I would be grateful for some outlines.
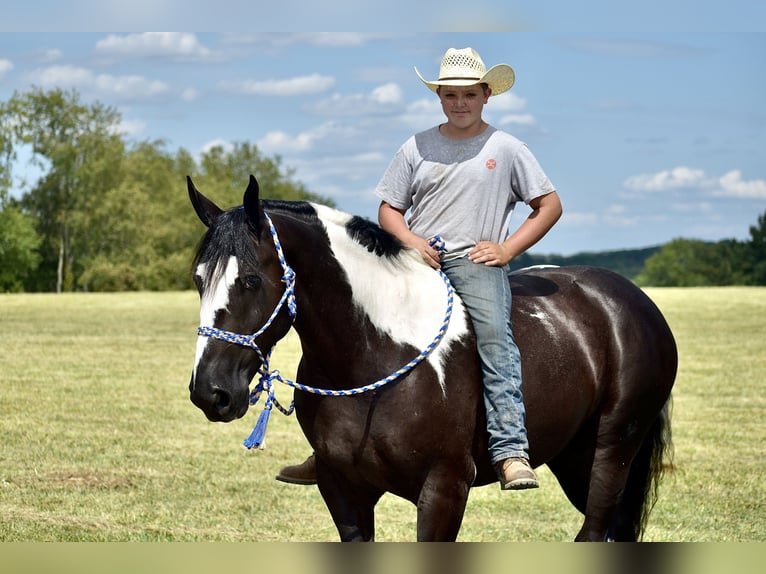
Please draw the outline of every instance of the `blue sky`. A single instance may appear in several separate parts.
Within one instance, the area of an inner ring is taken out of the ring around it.
[[[182,146],[196,155],[210,145],[249,140],[269,156],[278,154],[310,190],[333,198],[341,209],[375,219],[377,203],[372,191],[398,146],[412,133],[443,121],[437,98],[415,76],[414,65],[428,78],[437,76],[440,57],[448,47],[472,47],[479,51],[488,67],[501,61],[515,68],[517,82],[510,92],[489,100],[484,119],[526,141],[559,191],[564,205],[564,218],[532,252],[564,254],[652,246],[679,237],[713,240],[749,237],[748,229],[766,209],[766,34],[755,32],[711,32],[703,25],[694,29],[654,27],[651,33],[625,26],[608,33],[587,28],[552,26],[543,31],[483,33],[272,33],[250,32],[212,33],[0,32],[0,101],[32,87],[77,89],[86,101],[98,100],[121,111],[124,133],[133,140],[164,139],[170,151]],[[516,225],[530,212],[520,205],[513,218]],[[29,172],[24,160],[15,167],[17,177]],[[526,14],[527,27],[546,14]]]

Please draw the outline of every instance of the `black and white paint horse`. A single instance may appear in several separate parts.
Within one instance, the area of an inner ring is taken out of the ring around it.
[[[362,387],[396,372],[431,344],[445,317],[448,292],[440,275],[373,222],[319,205],[259,199],[258,184],[252,175],[241,206],[224,212],[188,182],[188,192],[197,215],[208,228],[195,258],[194,277],[201,297],[200,328],[190,389],[191,400],[213,421],[231,421],[247,413],[251,380],[259,371],[268,351],[294,326],[303,347],[296,382],[316,388],[340,391]],[[532,465],[548,464],[572,504],[585,516],[576,540],[636,540],[641,538],[670,444],[669,400],[677,369],[677,351],[673,336],[660,311],[640,289],[614,272],[590,267],[534,269],[511,274],[514,331],[522,356],[524,394]],[[294,396],[297,419],[316,454],[318,486],[342,540],[374,540],[374,507],[384,492],[392,492],[417,506],[417,539],[426,541],[453,540],[458,536],[470,487],[497,481],[488,459],[480,371],[470,319],[456,296],[449,324],[436,348],[414,368],[390,384],[353,396],[327,396],[296,389]],[[294,318],[285,304],[285,262],[294,272]]]

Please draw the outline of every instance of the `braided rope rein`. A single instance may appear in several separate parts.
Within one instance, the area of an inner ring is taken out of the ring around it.
[[[441,341],[446,333],[453,312],[454,290],[448,278],[442,270],[438,271],[447,289],[448,298],[446,311],[442,324],[432,342],[408,363],[386,377],[366,385],[350,389],[335,390],[312,387],[282,377],[278,370],[270,368],[269,361],[276,344],[265,354],[255,341],[274,321],[286,303],[293,323],[297,314],[297,305],[295,299],[295,272],[287,263],[275,228],[269,216],[264,212],[283,271],[282,281],[285,285],[285,290],[266,323],[256,332],[250,335],[244,335],[208,326],[199,326],[197,335],[209,337],[250,348],[256,352],[261,362],[259,369],[260,378],[249,397],[250,405],[256,405],[263,391],[267,391],[267,399],[252,432],[243,443],[246,448],[265,448],[265,433],[271,410],[275,405],[279,411],[288,416],[294,412],[294,401],[291,401],[289,408],[284,408],[275,396],[274,380],[299,390],[323,396],[352,396],[378,389],[400,378],[409,372],[429,356]],[[445,249],[443,240],[438,235],[429,239],[429,245],[441,252]]]

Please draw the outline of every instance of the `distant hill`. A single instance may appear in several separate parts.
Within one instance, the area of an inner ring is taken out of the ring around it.
[[[568,256],[557,255],[553,254],[543,255],[525,253],[510,263],[511,270],[514,270],[534,265],[555,265],[559,266],[576,265],[588,265],[606,268],[618,273],[632,280],[642,271],[645,261],[652,255],[660,250],[663,246],[655,246],[639,249],[620,250],[597,252],[583,252]]]

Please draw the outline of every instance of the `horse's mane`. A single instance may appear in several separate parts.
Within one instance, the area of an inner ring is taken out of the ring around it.
[[[233,255],[243,265],[257,265],[256,251],[254,247],[253,232],[249,226],[244,208],[240,206],[223,212],[201,240],[193,259],[193,269],[197,269],[204,252],[207,264],[202,279],[205,285],[209,285],[218,280],[225,267],[224,263]],[[333,220],[343,225],[349,237],[379,257],[395,258],[402,252],[403,247],[399,240],[371,220],[358,216],[352,216],[330,208],[326,208],[334,213]],[[293,201],[266,199],[262,201],[263,208],[269,213],[282,215],[314,225],[321,221],[315,205],[304,201]]]
[[[399,255],[403,248],[401,242],[391,234],[383,229],[377,224],[365,218],[357,216],[353,216],[345,225],[348,235],[353,239],[365,247],[370,251],[381,257],[393,258]]]

